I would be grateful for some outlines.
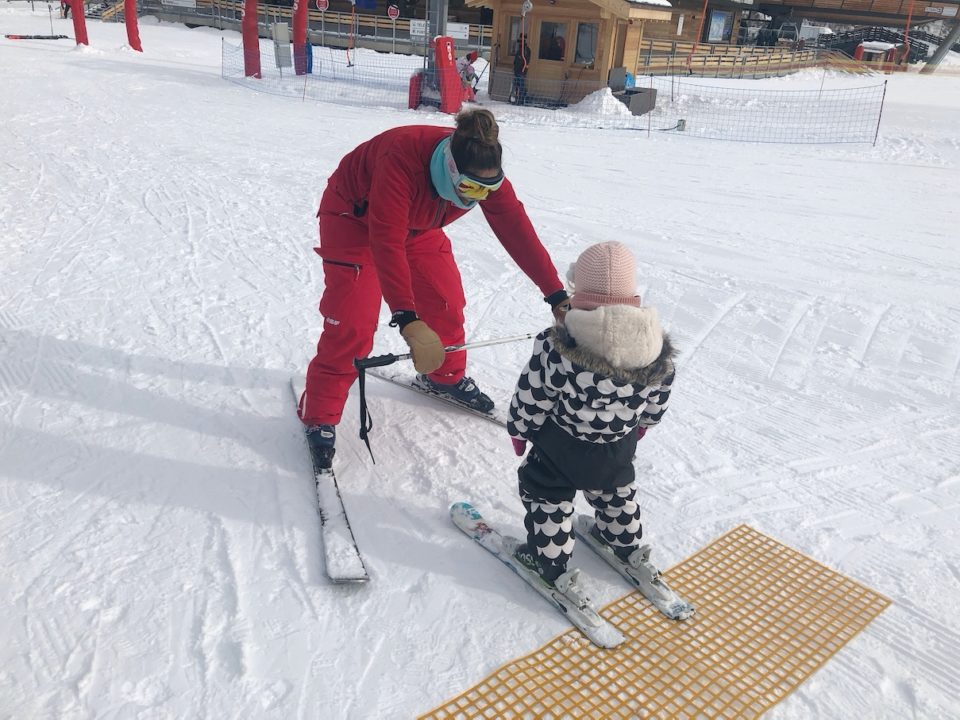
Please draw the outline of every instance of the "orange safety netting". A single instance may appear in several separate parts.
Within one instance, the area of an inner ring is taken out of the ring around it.
[[[747,526],[741,524],[665,574],[672,587],[698,607],[695,617],[681,623],[665,619],[637,591],[608,605],[602,613],[627,636],[627,641],[614,650],[599,649],[574,629],[558,637],[540,650],[507,664],[465,693],[422,716],[421,720],[505,720],[509,718],[594,718],[601,720],[648,718],[755,718],[786,697],[891,604],[887,598]]]

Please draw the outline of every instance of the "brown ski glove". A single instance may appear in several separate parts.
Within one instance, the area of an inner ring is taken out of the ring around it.
[[[410,348],[416,370],[420,373],[427,374],[435,371],[443,364],[445,355],[444,347],[438,335],[425,323],[418,319],[407,323],[401,328],[401,333]]]

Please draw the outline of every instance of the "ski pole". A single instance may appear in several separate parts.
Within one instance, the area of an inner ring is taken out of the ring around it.
[[[375,461],[369,439],[369,434],[373,427],[373,421],[368,409],[366,400],[365,377],[365,372],[367,368],[387,366],[402,360],[412,359],[412,353],[397,354],[389,353],[383,355],[365,358],[356,358],[353,363],[358,372],[360,413],[360,427],[359,436],[363,440],[374,463]],[[509,343],[532,338],[536,336],[536,331],[521,335],[444,347],[445,353]]]
[[[473,88],[476,89],[479,85],[480,81],[487,69],[490,65],[490,61],[487,61],[487,63],[481,71],[476,77],[476,79],[473,84]]]
[[[362,370],[373,367],[387,366],[402,360],[407,360],[413,357],[412,353],[395,354],[390,353],[366,358],[358,358],[354,360],[355,369]],[[445,353],[491,346],[530,339],[536,336],[536,331],[526,334],[510,337],[449,346],[444,348]]]

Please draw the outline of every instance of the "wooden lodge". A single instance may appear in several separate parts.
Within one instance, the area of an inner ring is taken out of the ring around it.
[[[523,38],[530,47],[526,78],[522,82],[533,104],[568,105],[607,85],[610,69],[623,68],[632,75],[681,73],[716,76],[754,77],[788,72],[815,62],[814,53],[784,48],[743,47],[736,45],[742,14],[752,8],[730,0],[708,0],[705,14],[703,0],[534,0],[523,13],[522,0],[465,0],[467,5],[492,9],[492,33],[490,94],[494,99],[516,101],[519,79],[514,76],[514,62]]]

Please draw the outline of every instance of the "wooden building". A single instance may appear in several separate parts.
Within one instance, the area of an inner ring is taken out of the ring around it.
[[[674,13],[667,0],[630,1],[626,0],[533,0],[533,6],[524,15],[520,0],[466,0],[467,5],[489,7],[493,12],[493,38],[490,91],[492,97],[499,100],[509,100],[514,86],[514,60],[523,39],[531,50],[525,81],[525,91],[533,98],[542,98],[545,103],[567,104],[577,102],[586,95],[606,85],[609,69],[623,66],[633,73],[643,36],[650,26],[658,24],[668,27]]]
[[[731,0],[709,0],[704,18],[703,0],[671,0],[672,14],[669,23],[654,23],[646,25],[644,39],[713,44],[727,43],[736,44],[742,13],[751,7]]]

